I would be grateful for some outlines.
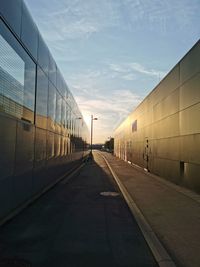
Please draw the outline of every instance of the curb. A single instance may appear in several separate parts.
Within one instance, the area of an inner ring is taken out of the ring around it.
[[[127,190],[111,167],[106,158],[100,153],[97,153],[102,156],[106,163],[119,188],[122,194],[125,199],[127,204],[137,223],[142,232],[145,239],[153,255],[159,266],[160,267],[176,267],[175,263],[174,262],[162,244],[159,240],[149,224],[131,197]]]

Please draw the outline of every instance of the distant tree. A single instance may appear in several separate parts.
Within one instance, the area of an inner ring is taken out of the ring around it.
[[[104,147],[107,151],[112,152],[114,151],[114,138],[111,137],[109,140],[105,141]]]

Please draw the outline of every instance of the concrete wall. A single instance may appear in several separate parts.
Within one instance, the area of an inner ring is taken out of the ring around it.
[[[184,57],[155,88],[115,131],[115,155],[149,170],[151,172],[167,178],[173,182],[187,186],[197,191],[200,191],[200,42],[198,41],[195,45]]]

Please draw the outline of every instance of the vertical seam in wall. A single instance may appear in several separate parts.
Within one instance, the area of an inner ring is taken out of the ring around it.
[[[14,159],[14,165],[12,179],[12,184],[11,188],[12,186],[11,190],[12,194],[10,201],[11,205],[11,210],[13,206],[14,187],[14,183],[16,168],[16,161],[17,155],[16,157],[17,151],[17,140],[18,124],[20,122],[16,121],[16,125],[15,138],[15,144]]]
[[[21,12],[20,25],[20,38],[22,41],[22,22],[23,10],[23,6],[24,4],[22,0],[21,2]]]
[[[180,117],[181,111],[180,107],[181,107],[180,103],[181,95],[181,81],[180,77],[181,71],[180,73],[181,66],[180,62],[178,63],[179,69],[179,95],[178,102],[179,100],[178,106],[179,104],[178,109],[179,107],[178,114],[179,118],[178,116],[179,130],[179,139],[178,137],[179,143],[178,142],[179,148],[179,175],[180,179],[182,179],[181,174],[180,164],[181,156],[181,140],[180,135],[181,137],[181,132]]]
[[[48,163],[47,153],[48,145],[47,147],[48,143],[48,138],[47,140],[49,131],[48,128],[48,122],[49,108],[49,85],[50,81],[48,76],[47,79],[48,77],[48,87],[47,102],[47,115],[46,130],[46,164],[45,165],[47,169],[47,161]],[[50,64],[50,59],[49,62]]]
[[[35,96],[34,111],[34,131],[33,146],[33,161],[32,176],[32,195],[34,192],[34,175],[35,163],[35,159],[36,143],[36,105],[37,89],[37,70],[38,68],[36,63],[35,70],[35,74],[36,72],[35,79]]]
[[[36,104],[37,90],[37,72],[38,68],[36,63],[35,65],[35,94],[34,109],[34,124],[36,127]]]

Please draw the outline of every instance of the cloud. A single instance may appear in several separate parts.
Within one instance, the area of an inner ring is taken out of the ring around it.
[[[90,117],[92,113],[99,118],[98,122],[95,122],[95,126],[96,132],[94,138],[94,142],[104,142],[107,136],[113,135],[113,131],[142,100],[143,100],[144,96],[142,92],[139,94],[134,93],[134,83],[131,85],[132,89],[125,88],[126,81],[131,81],[137,78],[137,73],[150,76],[157,77],[162,72],[152,69],[148,69],[138,63],[133,62],[131,63],[107,63],[97,69],[89,68],[75,74],[69,75],[68,80],[68,84],[73,93],[83,115],[85,120],[90,128]],[[117,78],[122,80],[123,88],[119,88],[115,83],[116,87],[115,90],[111,89],[107,83],[113,77]]]
[[[110,70],[115,72],[121,75],[121,78],[127,80],[134,80],[136,76],[134,73],[138,73],[150,76],[163,77],[166,75],[166,72],[159,70],[152,69],[148,69],[144,66],[139,63],[135,62],[131,62],[133,63],[129,63],[113,64],[114,63],[109,64],[109,66]],[[126,74],[126,75],[123,74],[127,73]]]
[[[130,70],[124,65],[126,64],[118,65],[120,64],[116,64],[110,63],[112,64],[109,64],[110,69],[113,71],[121,73],[125,73]]]
[[[25,0],[30,6],[34,7],[33,11],[38,19],[37,20],[43,31],[45,37],[56,40],[88,38],[94,33],[98,33],[111,28],[126,30],[128,28],[131,32],[140,31],[147,28],[150,31],[161,32],[164,34],[175,29],[178,31],[193,26],[194,22],[196,24],[195,18],[197,18],[200,5],[198,0],[162,0],[164,1],[154,0],[149,1],[145,0],[134,0],[112,1],[103,0],[99,1],[65,0],[51,0],[51,4],[45,0]],[[49,26],[51,29],[51,34],[47,33],[49,30]],[[38,5],[34,3],[38,1]]]
[[[132,70],[136,71],[140,73],[152,76],[162,76],[162,77],[166,75],[166,72],[160,71],[162,70],[148,69],[146,68],[142,65],[138,63],[137,63],[133,62],[135,63],[130,63],[128,64]]]
[[[126,118],[133,108],[137,106],[141,101],[141,97],[126,89],[117,90],[113,93],[109,92],[106,96],[102,96],[101,92],[96,93],[96,95],[90,97],[83,95],[82,96],[78,95],[75,98],[81,110],[85,120],[90,128],[90,115],[94,113],[94,116],[98,117],[98,121],[95,124],[95,131],[94,142],[104,142],[108,136],[113,135],[113,131],[119,124],[122,120]]]
[[[99,1],[95,0],[58,0],[51,0],[50,2],[45,0],[24,0],[31,5],[31,12],[35,17],[41,31],[43,35],[54,55],[58,66],[61,65],[65,77],[70,89],[73,93],[83,113],[88,118],[88,126],[91,113],[95,114],[100,118],[95,127],[98,130],[97,134],[100,141],[100,134],[105,137],[106,133],[110,135],[112,131],[122,119],[126,117],[131,110],[141,101],[146,87],[150,88],[152,81],[156,82],[166,74],[163,70],[159,70],[156,66],[150,66],[151,54],[147,58],[148,65],[140,62],[129,62],[130,58],[141,58],[144,51],[142,46],[138,49],[134,46],[135,38],[142,37],[135,42],[148,40],[148,45],[151,49],[152,37],[156,44],[160,44],[159,40],[166,41],[161,37],[160,33],[165,34],[171,31],[174,35],[182,30],[187,29],[181,32],[186,41],[189,33],[199,32],[199,28],[192,25],[198,25],[198,20],[199,0],[153,0],[149,1],[145,0],[103,0]],[[169,44],[178,40],[179,45],[183,39],[178,33],[176,39],[171,38]],[[141,91],[137,90],[141,96],[134,93],[135,87],[140,87]],[[100,59],[104,62],[110,58],[110,61],[103,65],[99,63]],[[159,33],[155,39],[153,33]],[[122,61],[125,55],[127,61]],[[155,58],[157,61],[162,59]],[[165,43],[167,48],[168,42]],[[136,53],[137,57],[133,57]],[[168,62],[168,58],[164,59]]]
[[[122,79],[129,81],[135,80],[136,79],[136,75],[132,73],[128,73],[128,74],[122,76]]]
[[[43,31],[45,38],[49,41],[53,41],[64,40],[68,39],[69,40],[82,39],[89,38],[92,34],[103,31],[104,29],[117,26],[119,23],[118,15],[119,11],[118,5],[114,2],[105,0],[99,1],[65,0],[55,1],[57,0],[52,0],[51,5],[48,5],[45,1],[47,0],[40,0],[40,10],[35,10],[35,12],[40,14],[38,21]],[[49,27],[51,24],[51,34],[47,32],[49,32]],[[25,1],[29,2],[32,0],[27,0]]]
[[[183,30],[192,26],[194,22],[194,17],[198,16],[198,12],[200,5],[198,0],[181,0],[183,1],[175,0],[162,0],[164,1],[156,0],[147,1],[145,0],[138,0],[134,1],[130,0],[125,0],[122,2],[122,6],[121,10],[124,10],[126,20],[129,24],[129,28],[136,30],[140,30],[145,26],[143,25],[148,25],[148,29],[151,31],[158,31],[165,35],[169,31],[176,29],[179,30]],[[171,27],[171,23],[173,23],[173,29]]]

